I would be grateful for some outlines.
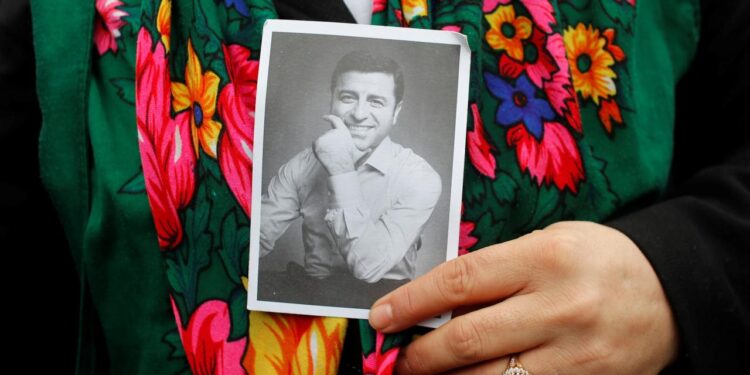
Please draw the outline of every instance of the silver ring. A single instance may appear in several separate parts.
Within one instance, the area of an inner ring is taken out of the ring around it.
[[[531,375],[518,361],[515,355],[511,355],[509,363],[507,368],[502,375]]]

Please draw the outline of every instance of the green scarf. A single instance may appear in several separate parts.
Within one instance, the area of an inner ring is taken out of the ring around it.
[[[278,16],[271,0],[99,0],[88,4],[67,0],[33,3],[35,43],[38,65],[38,88],[44,119],[40,145],[42,176],[62,218],[80,274],[83,293],[78,373],[93,373],[103,364],[95,341],[100,328],[112,371],[126,373],[334,373],[339,367],[347,329],[359,329],[364,373],[391,374],[397,353],[418,331],[385,336],[372,330],[365,320],[349,326],[346,319],[298,316],[246,311],[246,300],[252,155],[255,90],[263,22]],[[697,2],[616,0],[526,1],[374,0],[373,24],[459,31],[467,36],[472,55],[460,254],[511,239],[563,219],[602,221],[664,190],[671,160],[674,84],[689,62],[697,42]]]

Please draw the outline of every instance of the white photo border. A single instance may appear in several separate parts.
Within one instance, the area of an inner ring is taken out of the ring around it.
[[[446,261],[456,258],[458,254],[460,217],[467,122],[470,61],[471,54],[465,35],[455,32],[438,30],[406,29],[390,27],[352,24],[285,20],[267,20],[264,26],[260,57],[256,103],[253,158],[252,197],[250,232],[249,277],[247,309],[272,312],[364,319],[368,319],[369,309],[335,307],[266,301],[258,300],[257,294],[260,246],[260,229],[263,146],[266,96],[272,33],[311,34],[419,42],[455,45],[460,46],[459,59],[453,158],[447,244],[445,252]],[[451,316],[449,312],[418,324],[427,327],[435,328],[447,322]]]

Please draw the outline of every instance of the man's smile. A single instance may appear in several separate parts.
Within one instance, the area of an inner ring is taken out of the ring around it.
[[[347,127],[352,135],[363,135],[367,133],[372,129],[375,128],[375,125],[351,124],[347,124]]]

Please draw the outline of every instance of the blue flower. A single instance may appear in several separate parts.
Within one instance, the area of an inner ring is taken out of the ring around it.
[[[251,14],[248,7],[244,0],[224,0],[225,4],[227,8],[234,6],[237,12],[243,16],[247,17]]]
[[[525,74],[519,76],[513,85],[500,77],[485,71],[484,77],[490,92],[501,101],[497,111],[495,121],[502,126],[509,127],[522,123],[526,128],[537,140],[541,140],[544,132],[543,120],[554,120],[555,114],[549,103],[545,100],[534,96],[537,90]]]

